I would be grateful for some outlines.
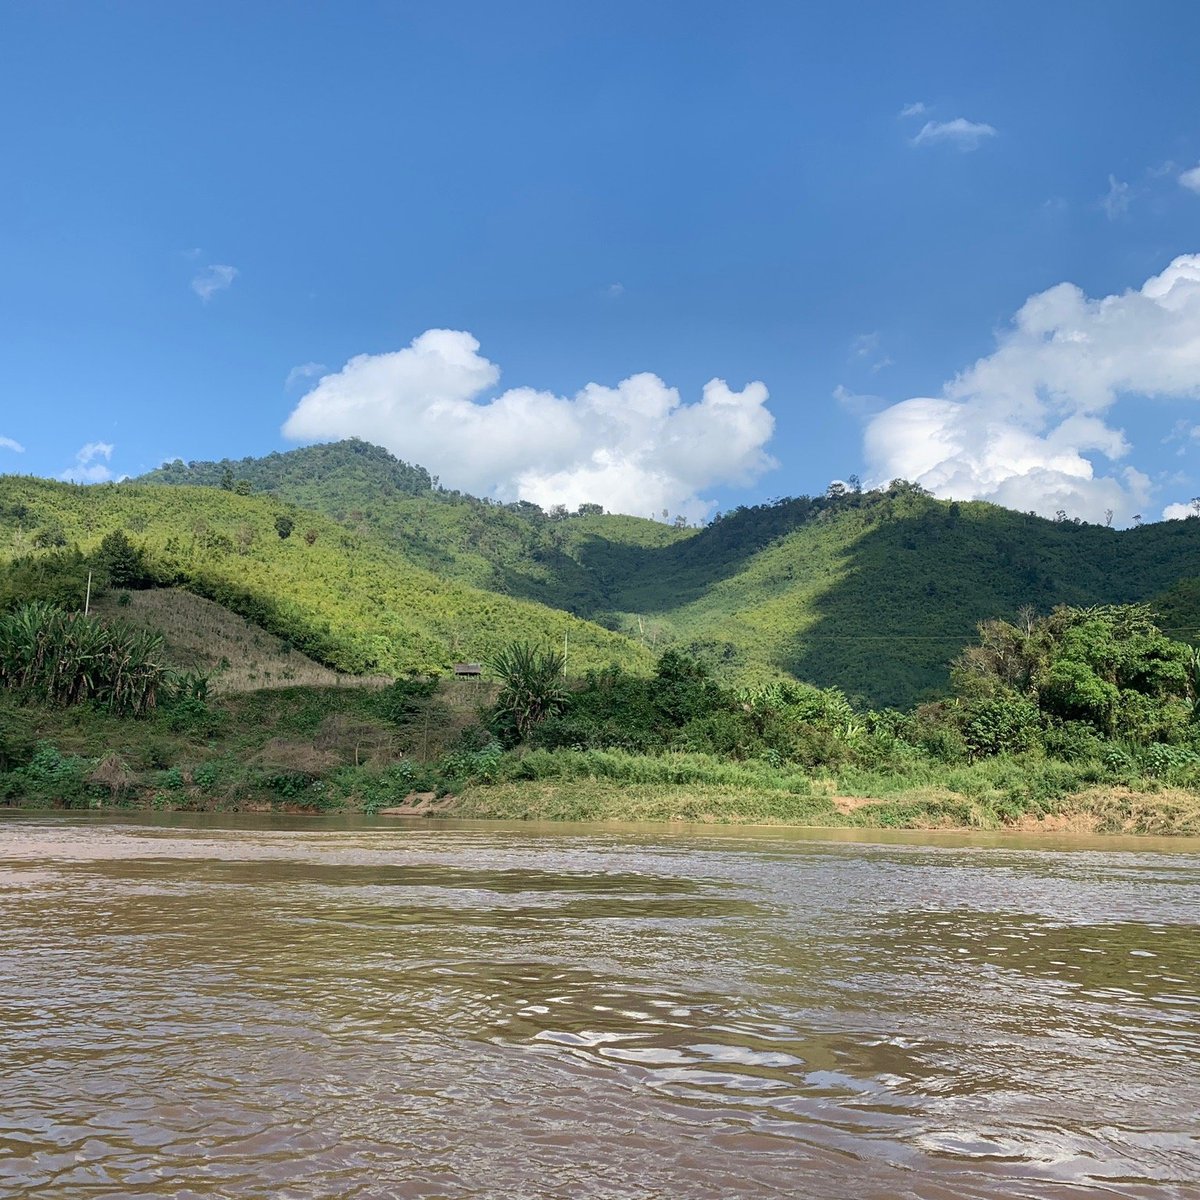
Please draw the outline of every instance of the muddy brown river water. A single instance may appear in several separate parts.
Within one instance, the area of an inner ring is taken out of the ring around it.
[[[597,1198],[1200,1197],[1200,842],[1046,840],[818,833],[245,818],[105,819],[0,815],[0,1197]]]

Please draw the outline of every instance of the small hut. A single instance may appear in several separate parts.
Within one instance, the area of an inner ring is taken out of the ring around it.
[[[456,679],[473,679],[477,681],[481,678],[483,671],[483,667],[481,663],[460,662],[453,665],[453,671]]]

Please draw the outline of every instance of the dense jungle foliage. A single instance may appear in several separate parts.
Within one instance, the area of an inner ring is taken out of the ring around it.
[[[1168,638],[1154,625],[1145,606],[1105,606],[1083,609],[1061,606],[1045,617],[1029,617],[1023,626],[993,620],[980,626],[978,643],[966,649],[953,663],[954,694],[911,710],[857,710],[839,689],[785,682],[735,690],[711,678],[702,664],[671,650],[662,655],[651,676],[632,676],[615,667],[589,673],[578,687],[562,693],[553,677],[528,666],[529,649],[497,659],[497,670],[507,690],[524,689],[529,717],[515,728],[501,705],[493,711],[491,728],[510,746],[521,740],[548,749],[700,752],[734,760],[758,759],[814,769],[845,764],[880,767],[912,753],[946,763],[964,763],[999,754],[1032,751],[1067,761],[1101,755],[1148,755],[1188,764],[1200,760],[1200,656],[1191,646]],[[540,686],[544,701],[534,704]]]
[[[531,504],[500,505],[442,489],[429,474],[361,441],[347,441],[237,462],[169,464],[145,477],[147,481],[237,486],[321,511],[361,538],[372,532],[411,562],[446,579],[560,608],[627,635],[655,655],[670,647],[700,659],[724,682],[748,684],[789,677],[841,689],[859,704],[904,706],[942,694],[949,685],[947,664],[973,637],[978,622],[999,617],[1013,621],[1024,607],[1044,613],[1056,606],[1151,602],[1176,638],[1191,639],[1200,627],[1200,519],[1164,522],[1123,530],[1079,523],[1064,512],[1056,522],[986,504],[939,502],[904,480],[873,492],[833,486],[825,496],[787,498],[726,513],[697,531],[664,520],[600,514],[597,504],[545,513]]]

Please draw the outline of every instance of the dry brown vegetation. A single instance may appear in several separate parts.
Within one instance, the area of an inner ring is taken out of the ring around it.
[[[379,686],[390,681],[385,677],[347,675],[324,667],[269,633],[213,602],[183,590],[171,588],[127,592],[128,604],[118,603],[119,592],[103,596],[94,607],[100,615],[163,634],[168,655],[175,666],[209,675],[211,693],[224,694],[270,688],[301,686]]]

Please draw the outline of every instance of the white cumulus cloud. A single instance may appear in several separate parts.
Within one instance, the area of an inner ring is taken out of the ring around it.
[[[6,449],[18,453],[24,453],[25,447],[15,440],[5,436],[0,436],[0,448]]]
[[[60,474],[59,478],[68,481],[83,483],[105,482],[114,478],[109,466],[114,449],[112,444],[100,442],[90,442],[81,447],[77,453],[75,463]]]
[[[900,111],[899,116],[902,118],[907,118],[924,115],[929,111],[927,105],[923,102],[918,101],[904,106]]]
[[[927,121],[912,139],[912,146],[947,144],[964,151],[975,150],[985,139],[996,136],[997,130],[989,124],[973,122],[961,117],[943,122]]]
[[[1200,515],[1194,502],[1187,503],[1172,503],[1164,507],[1162,514],[1162,520],[1178,520]]]
[[[1027,300],[994,351],[947,383],[939,397],[916,397],[891,406],[870,420],[863,440],[872,475],[881,481],[897,477],[912,479],[942,497],[989,499],[1006,506],[1051,515],[1060,508],[1088,520],[1101,520],[1111,507],[1122,523],[1148,504],[1151,480],[1131,467],[1098,472],[1094,455],[1115,464],[1131,449],[1122,431],[1107,425],[1106,414],[1121,396],[1200,399],[1200,254],[1180,257],[1138,289],[1093,300],[1072,284],[1060,284]]]
[[[1179,177],[1180,184],[1186,188],[1200,194],[1200,165],[1181,173]]]
[[[283,427],[284,435],[300,441],[355,436],[383,445],[399,457],[426,466],[448,486],[506,501],[527,500],[543,506],[597,502],[612,511],[645,515],[665,509],[698,521],[714,506],[701,493],[723,483],[747,484],[775,464],[764,450],[775,428],[765,385],[753,381],[737,392],[717,378],[704,386],[700,400],[683,404],[678,392],[651,373],[636,374],[611,387],[591,382],[570,398],[527,387],[512,388],[490,399],[480,398],[499,381],[500,369],[478,353],[480,344],[467,331],[428,329],[400,351],[354,357],[338,372],[326,375],[301,399]]]
[[[191,281],[191,288],[204,303],[208,303],[214,295],[230,287],[239,274],[237,268],[227,264],[210,264],[198,272]]]

